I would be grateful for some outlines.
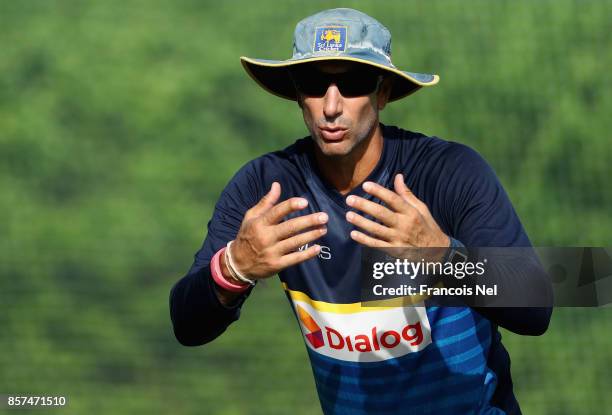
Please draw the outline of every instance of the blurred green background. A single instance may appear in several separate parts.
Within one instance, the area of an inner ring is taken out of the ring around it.
[[[0,2],[0,235],[0,393],[67,395],[69,407],[56,413],[91,414],[320,414],[304,343],[276,278],[257,288],[243,309],[243,318],[213,344],[197,348],[183,348],[172,337],[167,298],[171,285],[186,272],[205,235],[214,202],[233,173],[247,161],[263,153],[285,147],[307,133],[297,105],[265,93],[244,72],[237,57],[289,58],[295,22],[312,13],[341,4],[333,2],[248,1],[24,1]],[[441,74],[440,84],[389,106],[382,115],[382,122],[468,144],[478,150],[496,169],[535,245],[548,246],[610,246],[612,229],[611,144],[611,1],[429,1],[344,1],[341,6],[358,8],[383,22],[392,31],[394,62],[403,69]],[[556,309],[548,334],[537,339],[502,333],[511,354],[516,392],[525,414],[600,414],[612,407],[612,309]]]

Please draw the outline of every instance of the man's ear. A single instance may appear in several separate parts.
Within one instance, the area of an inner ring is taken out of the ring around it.
[[[385,76],[379,88],[377,95],[378,111],[383,110],[388,102],[393,82],[393,78],[390,76]]]

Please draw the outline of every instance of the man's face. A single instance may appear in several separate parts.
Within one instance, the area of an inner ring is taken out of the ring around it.
[[[387,102],[389,90],[388,82],[382,82],[382,77],[375,71],[366,66],[350,62],[326,61],[303,67],[294,76],[305,123],[319,149],[325,156],[340,157],[348,155],[375,131],[379,121],[378,113]],[[301,88],[300,76],[306,86]]]

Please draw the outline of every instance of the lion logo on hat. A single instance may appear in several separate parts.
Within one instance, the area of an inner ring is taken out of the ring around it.
[[[347,33],[347,27],[343,26],[327,26],[317,28],[315,34],[314,51],[316,52],[320,51],[327,52],[341,52],[345,50]]]
[[[325,42],[328,43],[333,40],[336,43],[340,43],[341,39],[341,35],[339,31],[331,29],[329,30],[325,30],[321,35],[321,40],[327,41]]]

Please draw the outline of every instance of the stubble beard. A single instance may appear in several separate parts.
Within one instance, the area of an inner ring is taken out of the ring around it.
[[[375,114],[370,114],[367,123],[361,124],[362,128],[358,131],[354,130],[355,123],[347,122],[341,118],[336,123],[347,128],[347,134],[340,143],[327,143],[320,135],[317,125],[307,125],[319,153],[331,161],[340,161],[360,151],[363,147],[367,146],[378,124],[378,120]],[[319,120],[323,125],[325,120]]]

